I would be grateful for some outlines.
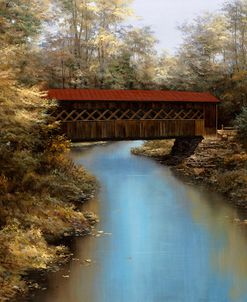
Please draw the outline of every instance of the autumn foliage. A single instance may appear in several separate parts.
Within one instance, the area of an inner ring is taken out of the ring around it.
[[[1,65],[0,76],[0,174],[0,301],[11,300],[18,293],[23,293],[27,288],[27,284],[22,277],[29,271],[35,269],[47,269],[53,263],[64,257],[66,250],[63,246],[53,246],[48,243],[66,232],[71,234],[76,230],[82,230],[90,225],[82,212],[76,211],[75,202],[87,199],[95,189],[95,179],[82,168],[74,165],[68,157],[69,143],[65,138],[59,134],[59,124],[50,117],[49,112],[55,108],[56,104],[45,99],[45,93],[41,93],[41,88],[24,84],[20,78],[20,71],[23,77],[23,57],[29,55],[32,51],[30,42],[35,36],[43,21],[42,17],[43,11],[37,8],[42,1],[33,1],[30,7],[30,1],[0,1],[0,21],[1,25],[0,56]]]
[[[0,164],[1,168],[0,183],[0,228],[0,298],[10,298],[17,292],[25,289],[21,275],[30,269],[47,268],[51,262],[57,261],[65,249],[49,246],[46,239],[59,237],[65,232],[71,232],[76,228],[84,228],[88,223],[82,212],[76,211],[73,203],[81,199],[85,199],[95,190],[95,180],[82,168],[75,166],[67,156],[69,142],[62,136],[58,134],[58,124],[52,120],[47,113],[56,104],[46,101],[36,88],[24,88],[5,76],[4,81],[0,81],[1,88],[0,99],[1,106],[0,111],[1,128],[0,137]]]

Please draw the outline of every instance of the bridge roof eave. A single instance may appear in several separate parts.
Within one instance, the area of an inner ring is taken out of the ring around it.
[[[175,91],[147,90],[108,90],[86,89],[50,89],[47,93],[47,97],[51,99],[55,99],[62,102],[128,102],[151,102],[184,103],[218,103],[220,102],[216,97],[209,93],[203,92],[187,92]]]

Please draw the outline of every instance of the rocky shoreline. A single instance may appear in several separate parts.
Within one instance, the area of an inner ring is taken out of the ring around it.
[[[151,142],[149,142],[149,151],[145,146],[145,144],[137,150],[132,150],[132,153],[138,155],[142,155],[151,157],[163,164],[170,166],[176,175],[180,177],[186,178],[194,182],[206,185],[207,187],[224,195],[229,202],[236,206],[243,208],[247,208],[247,154],[238,141],[234,132],[232,131],[219,131],[218,136],[214,138],[207,138],[202,140],[192,154],[186,155],[186,156],[172,152],[167,153],[166,143],[160,140],[159,154],[155,154],[155,147],[151,148]],[[162,142],[164,143],[163,155],[162,152]],[[155,144],[157,147],[157,142]]]

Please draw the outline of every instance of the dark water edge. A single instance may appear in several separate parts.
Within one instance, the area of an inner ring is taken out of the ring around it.
[[[77,149],[71,152],[74,160],[85,165],[100,179],[102,186],[99,197],[100,201],[92,201],[85,205],[86,209],[92,210],[99,214],[101,221],[98,227],[99,237],[76,238],[70,245],[75,254],[72,261],[64,266],[59,272],[49,274],[46,286],[49,290],[37,291],[33,297],[25,301],[46,302],[105,302],[174,301],[208,301],[227,302],[233,301],[242,302],[247,301],[247,245],[246,226],[240,222],[247,218],[246,212],[230,207],[218,194],[212,193],[198,185],[185,183],[175,177],[169,169],[149,159],[131,156],[129,149],[140,142],[121,142],[98,147],[88,150]],[[93,263],[85,263],[85,259],[90,259]]]

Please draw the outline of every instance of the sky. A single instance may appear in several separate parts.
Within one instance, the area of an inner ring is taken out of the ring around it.
[[[164,49],[170,52],[170,53],[174,53],[179,45],[182,41],[182,37],[179,31],[176,27],[187,21],[193,20],[196,16],[204,12],[213,12],[219,10],[221,6],[226,0],[134,0],[133,7],[135,11],[136,15],[142,18],[142,20],[131,21],[135,25],[141,25],[143,26],[150,25],[154,31],[156,37],[159,41],[158,50],[161,51]]]

